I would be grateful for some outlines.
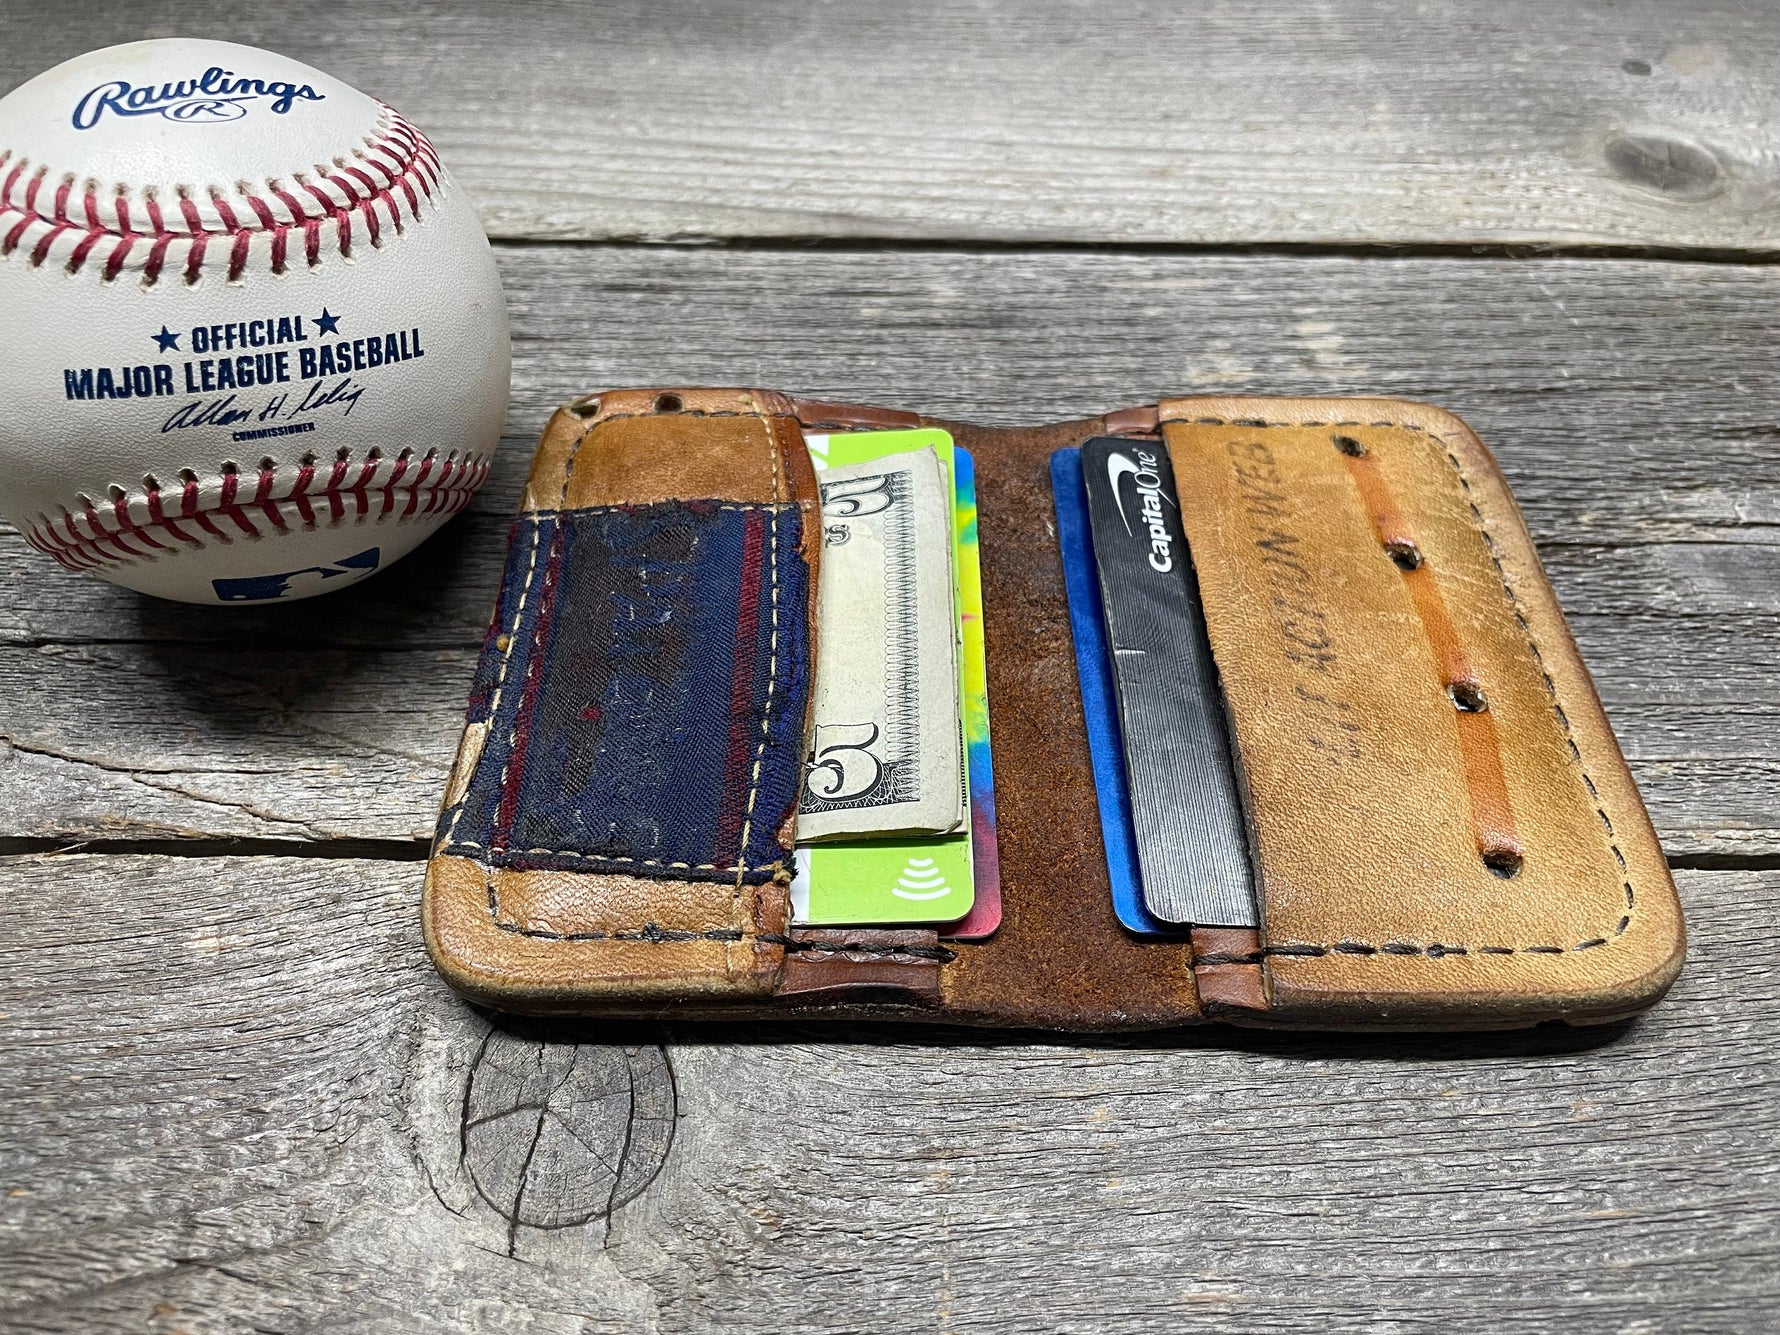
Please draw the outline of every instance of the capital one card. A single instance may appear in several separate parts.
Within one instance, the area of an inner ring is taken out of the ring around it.
[[[1116,690],[1130,810],[1145,903],[1153,917],[1177,924],[1236,926],[1257,925],[1250,860],[1216,666],[1211,656],[1165,443],[1100,436],[1081,445],[1080,461],[1112,674]]]

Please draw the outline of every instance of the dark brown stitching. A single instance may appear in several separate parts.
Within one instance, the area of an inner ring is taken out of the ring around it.
[[[787,952],[826,954],[863,954],[889,958],[906,956],[914,960],[948,963],[957,958],[957,952],[946,947],[850,941],[841,943],[801,939],[778,933],[763,933],[756,939],[769,943],[782,945]]]
[[[767,420],[785,417],[789,414],[739,410],[697,410],[684,409],[673,413],[660,413],[653,411],[625,413],[611,413],[599,416],[590,424],[588,431],[607,421],[667,416],[690,417],[719,417],[724,418],[751,417]]]
[[[893,961],[949,963],[957,958],[957,952],[946,947],[862,942],[835,943],[797,939],[782,933],[760,933],[751,938],[742,929],[728,928],[700,930],[665,928],[651,921],[637,930],[597,931],[561,933],[523,927],[511,922],[497,921],[495,925],[502,931],[527,938],[569,942],[606,941],[629,944],[739,943],[751,940],[765,944],[779,945],[788,953],[872,955]]]
[[[1490,945],[1473,947],[1393,941],[1380,946],[1359,942],[1345,941],[1329,946],[1312,943],[1276,943],[1245,954],[1218,952],[1195,956],[1193,966],[1258,964],[1269,958],[1319,958],[1334,954],[1441,959],[1449,956],[1535,954],[1559,954],[1590,949],[1609,944],[1610,938],[1597,937],[1571,946],[1500,946]]]
[[[629,931],[620,930],[611,932],[597,931],[561,933],[538,929],[529,929],[510,922],[497,920],[495,924],[500,930],[528,938],[570,942],[604,940],[627,943],[672,944],[703,941],[738,942],[748,939],[740,929],[713,929],[704,931],[664,928],[653,922],[646,923],[642,928]]]

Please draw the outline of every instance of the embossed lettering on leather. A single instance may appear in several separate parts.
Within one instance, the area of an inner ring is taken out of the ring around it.
[[[1237,737],[1265,904],[1262,945],[1273,1020],[1351,1022],[1510,1022],[1531,1015],[1622,1013],[1659,995],[1681,963],[1680,917],[1661,854],[1504,483],[1484,448],[1456,417],[1419,405],[1380,401],[1177,400],[1162,407],[1211,635]]]

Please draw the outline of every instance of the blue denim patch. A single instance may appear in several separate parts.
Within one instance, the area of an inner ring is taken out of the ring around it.
[[[500,600],[476,671],[468,722],[489,721],[487,741],[462,801],[442,814],[442,852],[473,856],[495,867],[630,873],[651,878],[725,881],[764,882],[786,855],[776,835],[797,801],[810,673],[807,569],[799,548],[802,520],[796,505],[744,505],[712,501],[597,508],[522,516],[513,528]]]

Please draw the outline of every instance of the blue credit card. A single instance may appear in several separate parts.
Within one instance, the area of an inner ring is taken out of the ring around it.
[[[1126,776],[1118,704],[1111,668],[1080,450],[1066,447],[1051,456],[1053,494],[1073,639],[1103,839],[1115,913],[1122,925],[1135,934],[1179,937],[1187,930],[1154,917],[1145,904]]]

